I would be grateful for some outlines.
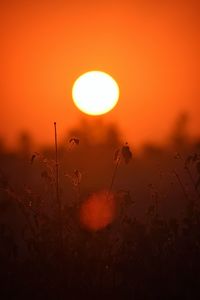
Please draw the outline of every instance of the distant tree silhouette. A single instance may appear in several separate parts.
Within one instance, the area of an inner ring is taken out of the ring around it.
[[[185,112],[181,114],[180,114],[177,119],[175,123],[174,129],[172,131],[171,138],[172,144],[176,147],[180,148],[185,146],[185,145],[189,143],[189,139],[187,129],[188,129],[189,117],[187,113]]]
[[[87,120],[83,120],[76,126],[78,127],[73,128],[69,131],[68,135],[70,138],[74,137],[78,137],[82,143],[83,142],[89,145],[95,145],[104,144],[108,146],[113,145],[119,145],[120,141],[120,133],[118,129],[115,124],[106,124],[101,121],[103,120],[98,120],[94,121],[94,120],[91,122]]]
[[[30,156],[30,155],[32,151],[32,140],[31,136],[28,132],[24,131],[20,133],[18,137],[18,149],[21,155],[26,157]]]
[[[0,138],[0,153],[2,153],[6,152],[6,148],[5,145],[4,140],[1,136]]]

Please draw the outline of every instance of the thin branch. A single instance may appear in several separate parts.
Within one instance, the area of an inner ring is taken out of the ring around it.
[[[59,230],[60,242],[61,250],[62,252],[63,246],[63,234],[62,217],[62,208],[61,201],[59,193],[59,171],[58,156],[58,152],[57,135],[57,131],[56,122],[54,122],[55,140],[55,154],[56,170],[55,168],[56,176],[56,197],[58,206]]]
[[[176,171],[177,170],[173,170],[173,172],[175,175],[179,183],[184,195],[187,201],[189,199],[188,195],[182,182],[179,175]]]
[[[118,158],[114,169],[113,172],[111,180],[110,187],[109,187],[107,196],[109,199],[109,196],[112,190],[113,186],[116,176],[117,172],[121,159],[121,153],[119,158]]]

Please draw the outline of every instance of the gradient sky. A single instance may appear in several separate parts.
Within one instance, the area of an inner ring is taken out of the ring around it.
[[[0,120],[1,118],[0,134],[10,146],[16,143],[16,135],[22,130],[28,130],[37,142],[41,143],[50,142],[52,138],[53,122],[57,121],[61,135],[70,127],[79,123],[79,119],[85,117],[72,103],[71,90],[74,80],[83,73],[92,70],[101,70],[109,73],[117,80],[121,93],[119,103],[113,111],[102,117],[105,122],[116,122],[127,139],[136,144],[146,141],[164,141],[170,132],[178,115],[183,112],[188,112],[191,118],[190,127],[191,136],[200,134],[200,108],[197,72],[198,70],[197,59],[199,44],[198,36],[199,26],[199,12],[198,1],[145,1],[141,0],[133,1],[126,0],[120,1],[93,1],[85,0],[63,1],[59,0],[39,1],[5,0],[0,2],[1,46],[0,53],[1,61],[0,90],[1,95]]]

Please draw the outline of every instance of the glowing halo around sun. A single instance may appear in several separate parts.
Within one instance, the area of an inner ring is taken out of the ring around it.
[[[72,89],[72,94],[73,100],[76,106],[83,112],[90,115],[101,115],[106,113],[113,109],[116,105],[118,101],[119,97],[119,88],[117,83],[111,76],[104,72],[100,71],[91,71],[86,73],[85,73],[78,78],[75,82]]]

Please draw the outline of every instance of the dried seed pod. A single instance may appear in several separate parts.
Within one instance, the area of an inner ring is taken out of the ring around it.
[[[121,151],[122,153],[122,155],[124,159],[125,163],[129,163],[129,162],[132,158],[132,154],[129,147],[127,143],[126,142],[125,146],[123,146]]]
[[[80,140],[77,138],[70,138],[69,143],[72,144],[79,145]]]
[[[73,182],[75,186],[79,185],[80,184],[82,179],[82,175],[80,171],[76,169],[74,172],[73,177]]]
[[[82,178],[82,174],[79,170],[75,169],[72,175],[70,174],[65,173],[65,176],[69,178],[73,185],[76,186],[80,185]]]

